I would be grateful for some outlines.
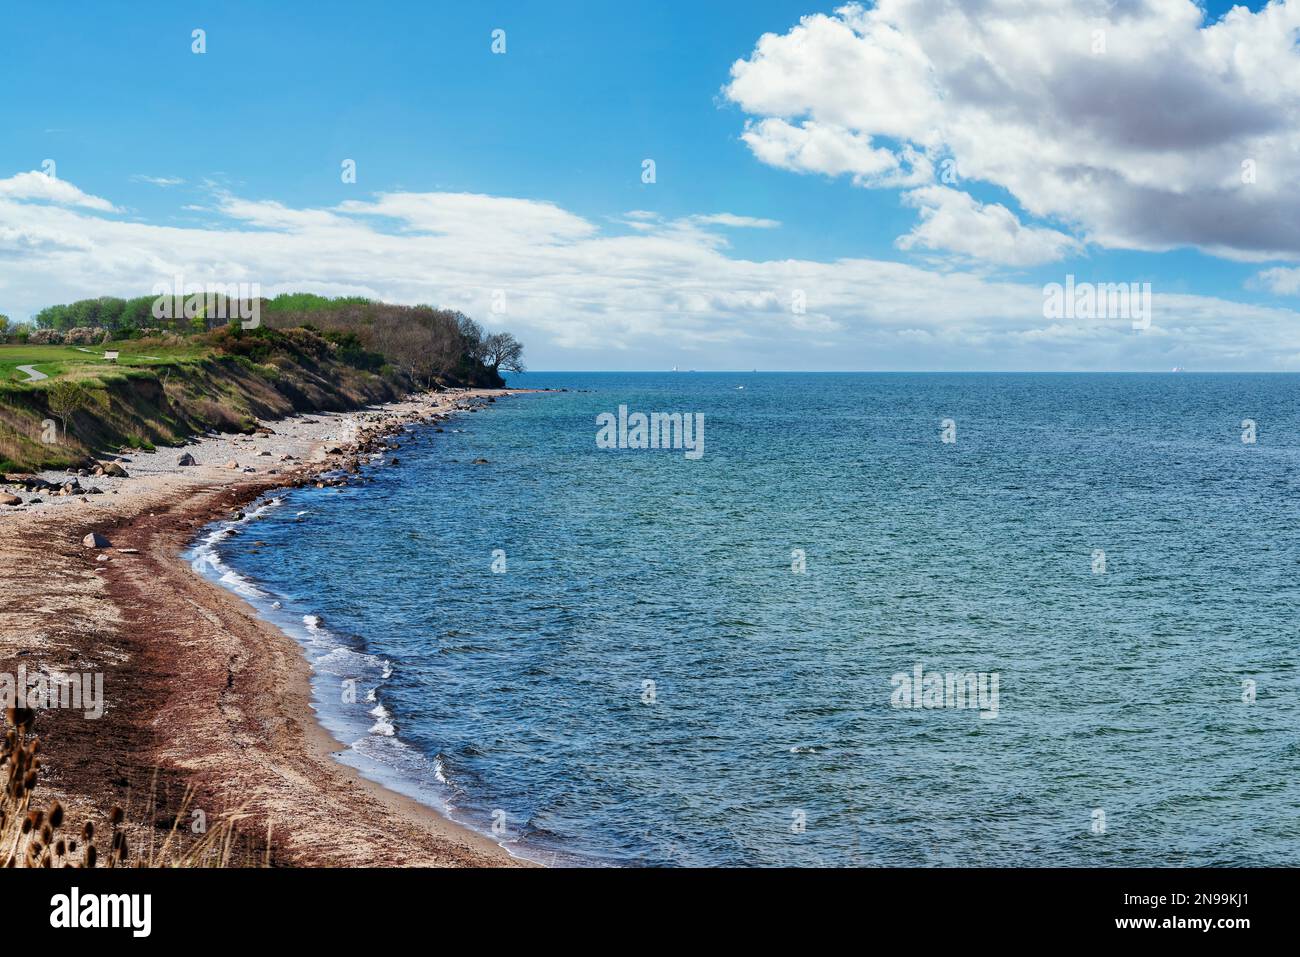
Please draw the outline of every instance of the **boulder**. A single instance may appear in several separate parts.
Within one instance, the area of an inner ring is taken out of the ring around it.
[[[122,466],[114,462],[101,463],[101,467],[105,476],[120,478],[127,478],[128,474]]]
[[[6,493],[0,493],[0,505],[7,506],[18,506],[23,504],[23,500],[18,496]]]
[[[84,547],[98,549],[102,549],[111,547],[110,541],[102,535],[96,532],[91,532],[84,538],[82,543]]]
[[[178,460],[178,466],[183,467],[195,466],[197,463],[193,455],[187,452],[182,454]]]
[[[228,469],[238,469],[239,465],[237,461],[232,459],[227,462],[224,467]]]

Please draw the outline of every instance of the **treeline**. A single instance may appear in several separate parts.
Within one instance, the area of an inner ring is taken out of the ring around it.
[[[309,327],[327,334],[352,334],[360,347],[383,355],[395,367],[422,383],[431,384],[443,380],[494,386],[502,384],[501,371],[523,372],[522,346],[510,333],[487,333],[478,322],[458,311],[422,306],[403,306],[352,298],[329,299],[308,294],[292,294],[265,301],[261,316],[262,322],[274,328]]]
[[[222,298],[204,303],[203,298],[175,299],[168,309],[155,310],[156,296],[127,299],[104,297],[49,307],[34,316],[35,332],[27,331],[30,341],[85,343],[91,341],[146,337],[162,334],[193,336],[205,334],[219,326],[248,326],[240,319],[254,313],[265,327],[283,329],[304,327],[320,332],[349,364],[378,371],[387,364],[424,386],[449,385],[501,386],[501,372],[523,372],[523,346],[508,332],[489,333],[473,319],[457,311],[423,306],[400,306],[354,297],[329,298],[300,292],[240,304]],[[171,318],[155,318],[158,311]]]

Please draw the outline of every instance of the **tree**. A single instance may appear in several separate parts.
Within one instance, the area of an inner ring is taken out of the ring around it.
[[[458,312],[453,315],[461,342],[461,352],[472,361],[482,361],[485,334],[483,328],[472,318],[462,313]]]
[[[496,375],[501,368],[509,372],[521,373],[525,371],[522,359],[523,345],[509,333],[492,333],[483,340],[482,353],[482,362]]]
[[[0,337],[6,337],[10,328],[11,322],[10,318],[6,315],[0,313]]]
[[[72,380],[59,378],[53,381],[47,391],[48,402],[51,413],[59,417],[62,424],[64,437],[66,440],[67,419],[77,412],[85,408],[91,403],[91,393],[82,383]]]

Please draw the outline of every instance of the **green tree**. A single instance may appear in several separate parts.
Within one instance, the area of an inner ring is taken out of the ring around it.
[[[51,413],[57,416],[61,420],[63,435],[66,440],[67,421],[73,414],[89,406],[91,402],[91,395],[88,389],[78,381],[66,379],[55,379],[46,392]]]

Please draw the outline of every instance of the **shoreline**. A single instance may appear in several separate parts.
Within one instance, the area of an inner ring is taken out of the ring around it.
[[[189,446],[120,458],[132,478],[93,477],[104,494],[73,496],[0,512],[0,554],[17,572],[0,586],[0,671],[39,662],[53,670],[103,670],[107,708],[98,722],[65,711],[43,710],[38,719],[47,769],[42,793],[61,799],[73,815],[99,820],[113,804],[138,804],[152,774],[165,794],[192,785],[206,814],[245,807],[253,818],[240,831],[264,837],[271,826],[273,864],[291,866],[536,866],[433,808],[378,783],[334,757],[347,748],[324,727],[313,705],[312,669],[302,644],[264,620],[245,599],[196,572],[183,555],[205,527],[274,490],[322,481],[327,472],[358,469],[358,457],[392,433],[412,424],[433,423],[464,409],[465,404],[529,390],[471,390],[423,395],[347,413],[311,413],[268,423],[268,435],[207,437]],[[92,530],[108,537],[112,547],[93,551],[79,543]],[[200,462],[194,467],[167,466],[188,450]],[[67,609],[52,626],[48,617],[61,604]],[[243,465],[245,459],[273,466],[259,470]]]

